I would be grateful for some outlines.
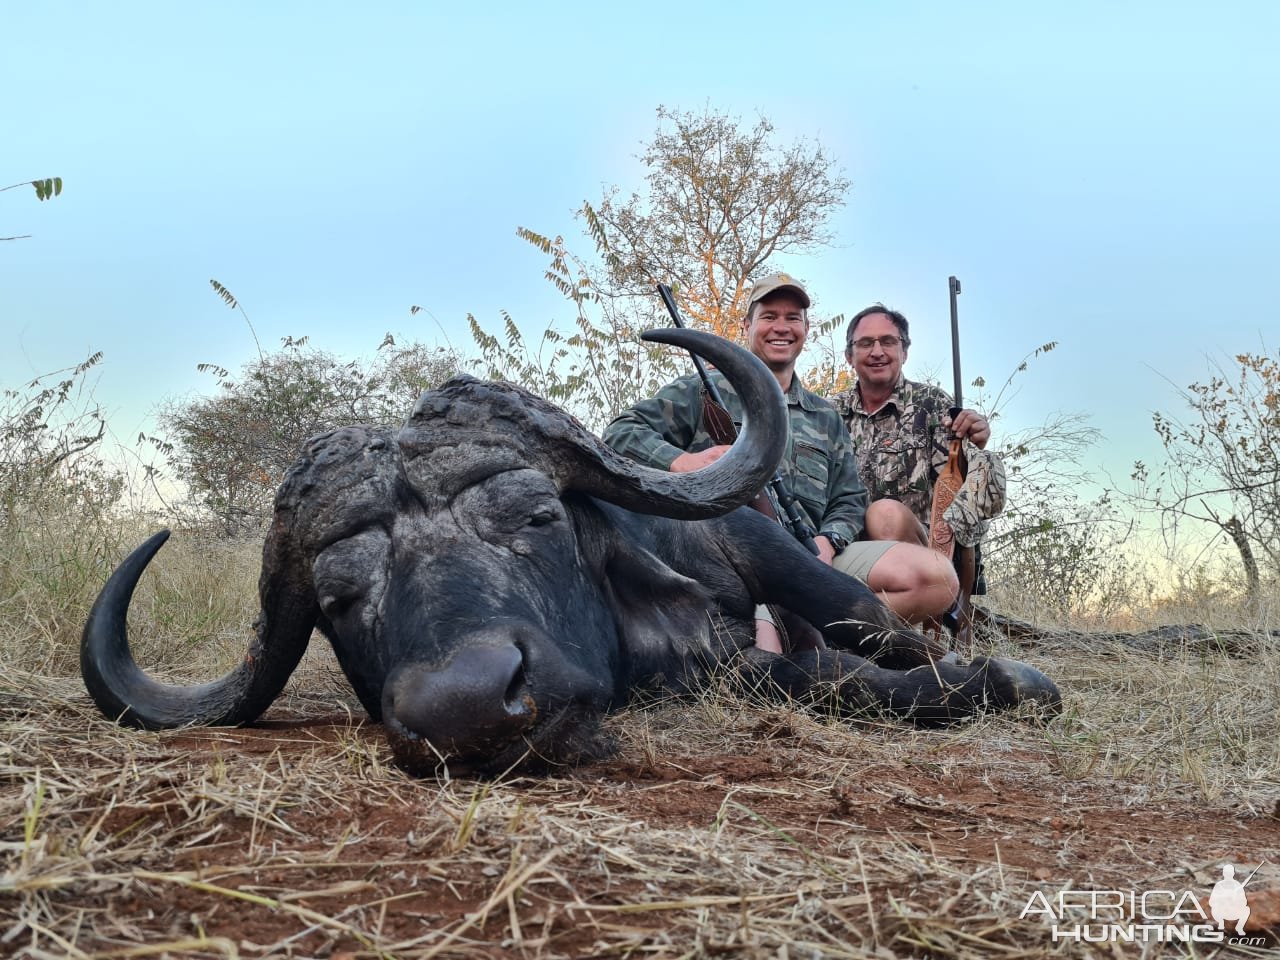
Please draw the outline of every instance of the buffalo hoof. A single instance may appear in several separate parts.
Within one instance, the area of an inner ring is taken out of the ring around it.
[[[1022,706],[1030,706],[1039,718],[1048,719],[1059,714],[1062,708],[1062,697],[1055,683],[1041,671],[1025,663],[1013,659],[977,657],[973,660],[971,666],[977,671],[983,671],[985,679],[985,691],[993,704],[1006,709]]]

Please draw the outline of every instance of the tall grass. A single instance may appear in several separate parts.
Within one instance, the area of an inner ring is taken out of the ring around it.
[[[78,671],[79,637],[89,610],[111,571],[133,547],[161,526],[173,525],[175,517],[135,506],[143,482],[110,460],[103,448],[106,427],[84,380],[96,361],[92,358],[76,367],[33,380],[23,388],[5,390],[0,408],[0,666],[50,675],[72,675]],[[174,657],[188,663],[205,658],[225,662],[229,655],[225,641],[241,633],[252,620],[259,544],[212,539],[188,526],[165,551],[165,562],[141,583],[130,618],[139,659]]]

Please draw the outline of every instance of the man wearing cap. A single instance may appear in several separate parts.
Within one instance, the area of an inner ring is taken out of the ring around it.
[[[821,560],[864,581],[909,623],[947,611],[957,594],[957,580],[951,564],[934,551],[912,544],[866,541],[863,536],[868,495],[859,475],[846,427],[832,405],[803,387],[794,369],[807,337],[809,296],[798,282],[786,274],[772,274],[756,282],[750,290],[743,326],[747,347],[773,372],[786,399],[791,429],[780,472],[815,530]],[[652,467],[681,473],[702,468],[726,453],[730,447],[716,444],[705,428],[700,377],[693,373],[663,387],[654,398],[640,402],[608,424],[603,440],[619,452]],[[730,415],[740,425],[743,419],[740,400],[723,376],[711,371]],[[768,649],[780,649],[775,630],[758,617],[758,643]]]
[[[845,357],[857,375],[854,387],[832,399],[848,428],[860,475],[872,499],[866,511],[866,535],[869,539],[897,541],[927,545],[935,482],[949,457],[950,431],[969,442],[970,480],[945,514],[959,543],[970,546],[977,542],[1003,506],[1005,479],[1002,463],[992,454],[983,453],[991,435],[990,423],[974,410],[964,409],[950,422],[951,397],[939,387],[906,379],[902,371],[910,343],[908,320],[903,314],[878,302],[854,315],[847,328]]]

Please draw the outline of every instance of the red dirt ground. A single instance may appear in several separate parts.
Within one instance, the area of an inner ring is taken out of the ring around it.
[[[938,742],[923,759],[915,753],[856,765],[856,777],[832,777],[832,758],[805,749],[804,734],[766,719],[759,724],[759,750],[748,756],[695,754],[648,760],[627,749],[615,760],[582,767],[553,779],[558,794],[654,829],[709,828],[736,797],[748,795],[751,815],[783,830],[817,855],[859,841],[907,845],[934,859],[988,866],[1052,885],[1069,876],[1097,888],[1131,889],[1139,875],[1160,875],[1176,864],[1202,877],[1213,862],[1254,863],[1280,855],[1280,817],[1192,801],[1143,802],[1141,786],[1120,781],[1072,780],[1047,774],[1044,756],[1030,751],[1002,751],[996,764],[986,763],[972,742]],[[353,796],[349,805],[307,815],[306,837],[290,838],[288,850],[311,865],[230,868],[202,846],[194,857],[176,852],[173,870],[195,870],[217,884],[245,890],[313,889],[300,904],[335,917],[345,896],[394,902],[379,923],[380,934],[389,939],[409,940],[426,925],[439,928],[480,910],[495,886],[494,868],[450,869],[448,876],[422,876],[413,831],[423,831],[424,810],[415,803],[388,803],[376,797]],[[173,757],[269,755],[281,750],[284,763],[297,762],[353,735],[377,750],[382,734],[376,725],[352,729],[346,716],[310,723],[276,721],[255,729],[190,731],[166,737]],[[306,926],[295,917],[242,909],[236,902],[181,886],[165,893],[167,911],[176,916],[197,915],[207,934],[258,943],[275,943]],[[576,929],[572,913],[552,898],[531,914],[558,955],[588,952],[597,934]],[[339,957],[361,948],[355,940],[315,929],[289,945],[306,955]],[[1280,927],[1280,887],[1252,887],[1250,931]],[[362,837],[358,850],[349,847],[321,870],[313,858],[345,833]],[[240,850],[251,825],[247,818],[222,835],[221,849]],[[103,825],[106,830],[126,830],[141,812],[118,807]],[[127,915],[156,909],[154,898],[143,896],[122,906]],[[487,953],[525,957],[527,951],[489,941]],[[627,895],[626,884],[602,894],[615,902]],[[167,815],[175,823],[183,814],[177,795]],[[496,927],[492,921],[471,931],[480,940]],[[836,782],[824,795],[815,793],[813,782]],[[662,924],[637,913],[628,922]]]

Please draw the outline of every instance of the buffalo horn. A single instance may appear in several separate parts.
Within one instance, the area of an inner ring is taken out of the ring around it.
[[[570,474],[562,481],[565,488],[578,490],[638,512],[685,519],[701,519],[721,515],[751,500],[773,476],[784,452],[788,431],[786,404],[776,379],[760,359],[720,336],[688,329],[669,328],[646,331],[641,338],[691,349],[715,365],[732,384],[742,402],[746,418],[738,438],[728,454],[703,469],[687,473],[671,473],[646,467],[619,455],[601,442],[571,462]]]
[[[138,548],[115,570],[93,606],[82,635],[80,668],[91,697],[106,716],[137,728],[162,729],[188,725],[236,725],[254,721],[279,694],[306,647],[315,618],[306,618],[305,609],[295,610],[293,622],[282,616],[284,636],[265,637],[272,608],[314,603],[308,597],[289,590],[264,591],[264,611],[257,627],[258,634],[241,662],[221,679],[200,685],[185,686],[160,683],[147,676],[136,664],[129,646],[126,621],[129,604],[143,571],[170,534],[166,529],[154,535]]]

